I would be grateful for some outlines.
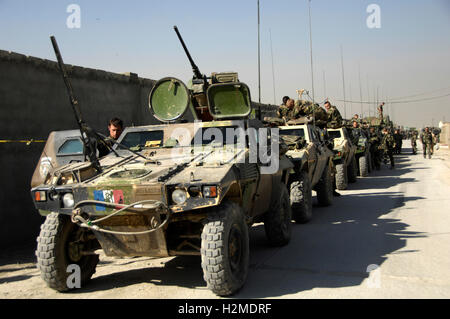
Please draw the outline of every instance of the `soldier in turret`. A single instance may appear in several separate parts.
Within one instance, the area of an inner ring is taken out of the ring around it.
[[[324,105],[327,111],[327,127],[330,128],[338,128],[342,126],[342,117],[340,113],[335,106],[331,105],[331,104],[328,100]]]

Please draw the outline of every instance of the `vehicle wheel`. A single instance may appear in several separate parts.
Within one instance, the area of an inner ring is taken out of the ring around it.
[[[209,214],[201,235],[201,263],[203,271],[203,275],[209,289],[219,296],[227,296],[232,294],[239,290],[244,284],[248,273],[249,261],[249,240],[248,227],[245,222],[244,215],[241,209],[236,203],[225,201],[213,212]]]
[[[365,177],[367,177],[369,174],[369,164],[368,157],[367,155],[365,156],[361,156],[359,159],[359,170],[360,176]]]
[[[264,223],[266,236],[271,244],[275,246],[281,246],[285,245],[290,241],[292,229],[291,224],[292,216],[292,212],[290,202],[289,194],[287,188],[284,184],[280,184],[280,191],[278,196],[267,213],[265,214]]]
[[[340,164],[336,165],[336,177],[335,175],[336,183],[336,188],[339,190],[343,190],[347,189],[348,184],[347,177],[347,167],[344,165],[346,164]]]
[[[312,192],[311,183],[308,176],[306,172],[302,171],[297,177],[297,179],[290,184],[290,198],[292,214],[293,220],[298,223],[306,223],[311,220],[312,216]]]
[[[317,194],[317,198],[319,205],[324,206],[328,206],[332,204],[333,200],[333,194],[334,188],[332,176],[331,168],[328,164],[324,170],[324,171],[320,180],[317,185],[316,190]]]
[[[371,153],[369,152],[367,156],[368,160],[368,172],[370,173],[372,172],[374,168],[373,167],[373,162]]]
[[[357,180],[358,169],[357,168],[356,158],[354,157],[353,156],[351,163],[349,164],[348,171],[348,182],[353,183],[355,183]]]
[[[41,276],[49,287],[58,291],[63,292],[72,289],[68,287],[67,280],[71,272],[67,272],[69,265],[75,264],[79,266],[81,278],[80,282],[82,286],[91,278],[94,273],[99,260],[99,255],[81,255],[81,249],[89,250],[96,241],[87,241],[80,245],[80,235],[85,231],[71,221],[69,216],[54,213],[50,213],[46,218],[45,222],[41,226],[40,236],[37,239],[38,245],[35,253],[37,258],[37,266],[41,272]]]

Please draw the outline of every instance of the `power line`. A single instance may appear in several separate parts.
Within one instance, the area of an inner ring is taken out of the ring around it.
[[[392,100],[399,100],[407,98],[415,97],[417,96],[429,94],[445,90],[450,89],[450,87],[445,87],[447,88],[436,89],[436,90],[420,93],[408,96],[392,98]]]
[[[391,98],[388,98],[390,102],[388,103],[393,104],[402,104],[418,102],[423,101],[433,100],[445,97],[450,96],[450,93],[447,94],[439,96],[431,97],[420,99],[413,100],[397,101],[392,101]],[[367,101],[355,101],[341,100],[337,100],[335,101],[350,103],[358,103],[369,104],[373,104],[373,102]]]

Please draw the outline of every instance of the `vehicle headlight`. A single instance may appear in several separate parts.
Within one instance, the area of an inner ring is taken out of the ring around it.
[[[62,199],[64,208],[70,208],[74,206],[74,198],[72,193],[66,193],[63,197]]]
[[[186,202],[187,198],[187,195],[185,191],[180,189],[176,189],[172,194],[172,199],[176,204],[180,205]]]

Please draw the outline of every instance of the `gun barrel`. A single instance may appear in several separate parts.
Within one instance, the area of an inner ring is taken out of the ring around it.
[[[177,26],[174,26],[174,29],[179,39],[188,58],[191,64],[195,77],[200,79],[201,77],[202,79],[202,75],[199,69],[193,60],[185,44],[183,39],[180,34],[178,29]]]
[[[90,140],[91,134],[92,136],[91,130],[84,122],[81,115],[81,111],[79,107],[77,99],[74,96],[72,87],[65,68],[64,64],[58,45],[54,36],[50,37],[53,46],[60,70],[63,76],[63,79],[66,86],[72,108],[81,133],[81,137],[89,158],[94,167],[98,172],[102,171],[96,155],[96,148]]]

